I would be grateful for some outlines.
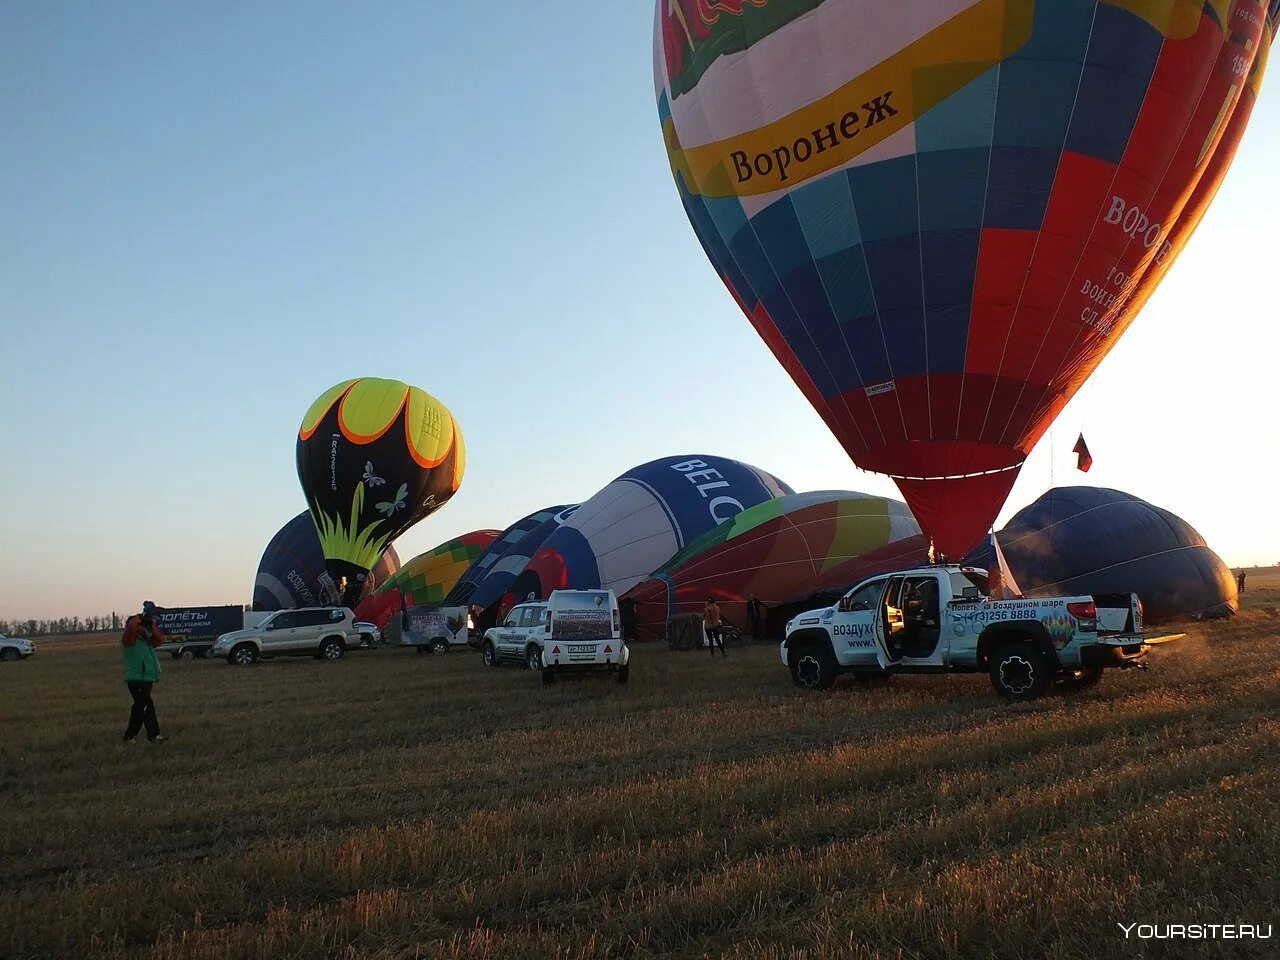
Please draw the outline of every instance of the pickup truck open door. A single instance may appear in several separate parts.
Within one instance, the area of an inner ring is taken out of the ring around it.
[[[900,662],[903,657],[902,636],[906,628],[903,594],[905,582],[905,576],[894,576],[889,579],[881,599],[876,632],[877,658],[882,668],[887,669],[892,665]]]

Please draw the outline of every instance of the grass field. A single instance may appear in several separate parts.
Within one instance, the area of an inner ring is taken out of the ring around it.
[[[342,662],[276,661],[238,670],[220,662],[168,662],[156,699],[169,744],[119,743],[128,705],[114,637],[44,642],[33,660],[0,666],[0,958],[270,958],[533,957],[941,958],[1276,957],[1278,941],[1126,942],[1116,923],[1280,923],[1280,570],[1251,575],[1246,612],[1229,623],[1188,626],[1189,639],[1161,650],[1150,672],[1110,672],[1096,690],[1012,708],[996,701],[984,676],[901,678],[809,696],[793,690],[772,646],[734,648],[728,660],[637,647],[627,688],[594,676],[541,687],[536,676],[510,667],[485,672],[474,653],[421,658],[396,649],[354,654]]]

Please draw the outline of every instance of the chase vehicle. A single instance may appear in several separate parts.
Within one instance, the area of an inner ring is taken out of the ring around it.
[[[987,599],[987,573],[977,568],[944,565],[922,567],[874,577],[855,586],[834,607],[802,613],[788,623],[780,654],[796,685],[808,689],[828,688],[840,672],[862,677],[899,673],[989,672],[994,689],[1011,702],[1040,698],[1054,682],[1079,689],[1094,684],[1108,667],[1145,667],[1149,646],[1181,635],[1153,637],[1142,634],[1142,605],[1135,594],[1098,598],[1082,596],[995,600]]]

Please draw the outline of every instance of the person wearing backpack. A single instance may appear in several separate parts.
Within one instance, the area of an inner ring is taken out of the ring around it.
[[[164,742],[166,738],[161,735],[152,696],[152,687],[161,680],[162,672],[155,650],[163,641],[163,635],[156,621],[157,608],[153,602],[145,601],[142,612],[128,618],[121,641],[123,655],[125,680],[133,701],[128,724],[123,738],[124,742],[133,742],[144,726],[149,740],[154,743]]]

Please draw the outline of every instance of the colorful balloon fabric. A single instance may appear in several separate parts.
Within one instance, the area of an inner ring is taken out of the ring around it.
[[[1193,527],[1177,515],[1119,490],[1076,486],[1054,488],[1016,514],[996,537],[1020,589],[1030,596],[1077,594],[1095,595],[1137,593],[1143,602],[1146,621],[1156,623],[1230,615],[1238,610],[1238,596],[1233,573]],[[993,554],[988,544],[970,556],[975,565],[991,567]]]
[[[493,542],[472,564],[445,597],[445,605],[470,605],[478,584],[502,557],[518,544],[522,539],[563,508],[562,506],[545,507],[522,518],[504,530]]]
[[[446,542],[404,564],[397,574],[378,587],[374,594],[384,595],[398,591],[403,594],[407,606],[439,606],[463,574],[500,534],[496,529],[472,532]]]
[[[392,616],[401,610],[416,606],[441,606],[447,594],[456,584],[459,578],[499,535],[498,530],[482,530],[468,533],[448,541],[408,561],[395,575],[380,582],[373,594],[364,600],[356,610],[357,618],[377,624],[380,629],[385,629]]]
[[[262,556],[255,579],[253,598],[253,610],[264,611],[336,604],[340,599],[336,586],[326,568],[324,555],[310,512],[304,511],[286,524],[270,540]],[[364,584],[367,592],[393,575],[399,567],[399,560],[394,547],[389,546]]]
[[[508,609],[515,600],[509,591],[516,579],[525,569],[530,559],[538,549],[578,508],[577,503],[548,509],[550,516],[503,552],[479,581],[468,603],[487,611],[506,597]]]
[[[679,614],[700,613],[707,598],[715,597],[728,621],[745,629],[748,623],[746,603],[753,594],[766,610],[793,603],[821,591],[850,586],[868,576],[925,562],[927,543],[905,503],[854,492],[826,491],[791,495],[753,507],[697,539],[626,595],[636,604],[639,639],[661,639],[671,618]]]
[[[652,461],[629,470],[581,505],[536,551],[510,591],[519,600],[530,594],[544,598],[554,589],[608,588],[620,596],[693,540],[751,507],[793,492],[787,485],[763,470],[726,458],[707,455],[682,455]]]
[[[316,400],[303,418],[296,445],[297,472],[320,538],[328,570],[336,583],[345,583],[344,602],[351,606],[360,596],[366,574],[389,543],[414,524],[442,507],[458,491],[466,465],[462,434],[448,409],[428,393],[395,380],[360,378],[336,385]]]
[[[961,556],[990,528],[1031,448],[1133,320],[1198,223],[1229,164],[1256,98],[1280,11],[1253,0],[684,0],[658,0],[655,35],[655,70],[659,115],[679,196],[709,259],[750,321],[859,467],[893,476],[926,534],[950,556]]]

